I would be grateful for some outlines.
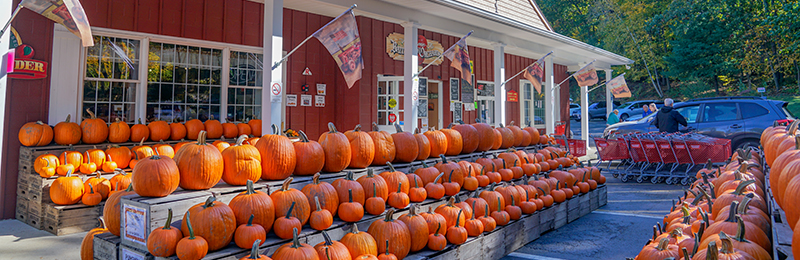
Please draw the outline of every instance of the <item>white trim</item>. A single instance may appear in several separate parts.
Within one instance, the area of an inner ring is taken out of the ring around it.
[[[74,91],[77,84],[78,89],[82,89],[83,83],[81,79],[81,73],[85,73],[84,66],[83,49],[80,40],[60,25],[56,25],[54,28],[51,66],[49,78],[50,88],[48,93],[50,101],[48,112],[48,120],[49,124],[53,125],[64,120],[67,114],[71,115],[74,122],[80,123],[80,111],[81,107],[80,102],[82,98],[82,91]]]
[[[228,94],[230,72],[230,55],[231,49],[226,47],[222,51],[222,63],[221,82],[220,105],[219,116],[218,120],[223,123],[227,122],[227,110]]]

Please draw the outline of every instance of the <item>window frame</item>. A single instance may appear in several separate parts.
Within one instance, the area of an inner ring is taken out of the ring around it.
[[[759,117],[771,114],[771,110],[761,105],[756,102],[737,102],[739,109],[740,116],[742,120]],[[745,115],[744,111],[747,111],[741,107],[744,104],[751,104],[757,106],[766,111],[766,113],[746,118]]]
[[[518,96],[519,94],[520,119],[519,126],[529,126],[537,129],[546,127],[546,117],[544,109],[545,105],[545,100],[543,96],[541,99],[536,96],[544,94],[542,93],[536,93],[535,89],[530,81],[524,79],[520,79],[519,90]],[[531,104],[530,111],[532,120],[530,125],[524,121],[524,95],[523,88],[526,84],[530,85],[531,97]],[[540,117],[542,120],[542,124],[537,124],[535,119],[537,115],[537,110],[541,111]],[[546,90],[544,88],[546,83],[542,80],[542,89],[543,93]],[[537,108],[536,103],[541,101],[541,108]]]
[[[698,112],[698,119],[700,120],[695,120],[699,123],[711,123],[728,122],[742,120],[741,113],[738,102],[712,102],[708,103],[702,103],[700,107],[701,108]],[[706,112],[706,107],[712,105],[718,105],[721,104],[733,104],[736,110],[736,118],[732,119],[720,120],[710,121],[706,121],[704,117]]]
[[[139,119],[146,119],[148,72],[150,45],[150,41],[168,44],[183,45],[194,47],[216,49],[222,50],[222,61],[220,104],[220,115],[224,118],[217,119],[224,123],[227,119],[222,116],[227,114],[227,93],[229,85],[230,67],[230,51],[246,52],[263,55],[263,48],[243,45],[184,38],[113,29],[96,27],[91,27],[93,35],[107,37],[135,40],[139,41],[139,52],[137,68],[138,75],[137,76],[138,80],[124,80],[137,85],[134,104],[136,109],[133,113],[135,123]],[[85,81],[89,80],[98,81],[103,81],[96,78],[90,78],[86,77],[88,47],[81,47],[80,52],[80,60],[81,74],[79,78],[78,89],[79,96],[77,105],[79,114],[82,115],[84,98],[83,94]],[[80,116],[75,120],[78,124],[84,119]],[[118,82],[121,80],[107,80],[110,81]],[[261,106],[265,105],[263,99]]]

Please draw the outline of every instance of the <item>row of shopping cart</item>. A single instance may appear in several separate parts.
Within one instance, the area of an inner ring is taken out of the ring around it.
[[[663,181],[668,184],[676,184],[687,185],[695,182],[695,177],[690,174],[697,166],[701,167],[709,160],[713,163],[721,163],[727,160],[731,154],[731,140],[715,138],[695,133],[664,133],[652,132],[650,133],[633,133],[607,138],[594,138],[600,163],[607,162],[605,169],[611,171],[614,177],[620,177],[622,182],[634,179],[639,183],[649,180],[654,184]]]

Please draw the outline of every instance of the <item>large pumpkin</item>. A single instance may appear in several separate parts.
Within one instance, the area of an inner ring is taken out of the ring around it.
[[[506,149],[511,147],[515,145],[516,141],[514,134],[514,132],[509,128],[503,127],[502,123],[500,128],[495,128],[501,133],[502,141],[500,148]]]
[[[108,127],[106,123],[103,119],[96,118],[95,114],[87,108],[86,112],[91,116],[87,119],[84,119],[81,123],[81,128],[82,132],[81,136],[83,143],[90,144],[102,143],[107,139],[109,131]]]
[[[261,225],[266,230],[264,231],[269,232],[273,225],[275,218],[275,208],[274,203],[270,195],[264,192],[255,190],[252,181],[247,181],[247,190],[238,194],[230,201],[229,206],[233,211],[236,218],[236,226],[246,224],[251,216],[254,216],[253,223]]]
[[[322,208],[328,210],[332,215],[336,215],[340,200],[337,191],[332,184],[325,182],[319,182],[320,174],[316,173],[312,179],[312,183],[304,186],[301,191],[306,197],[309,202],[314,201],[314,198],[317,197]],[[312,211],[317,211],[317,203],[309,203]]]
[[[187,131],[184,125],[176,122],[177,123],[171,123],[170,126],[170,135],[169,140],[173,140],[175,141],[183,139],[186,137]]]
[[[153,141],[168,140],[171,134],[171,129],[169,125],[166,121],[152,121],[148,126],[150,134],[150,140]]]
[[[389,167],[389,171],[383,172],[379,175],[387,182],[388,191],[389,193],[398,192],[398,185],[401,190],[400,192],[408,194],[410,187],[410,183],[408,178],[405,173],[400,172],[395,170],[395,169],[391,163],[387,163]]]
[[[431,151],[431,146],[430,142],[427,137],[423,134],[419,132],[419,128],[418,127],[415,131],[414,137],[417,143],[419,150],[416,160],[424,160],[430,157]]]
[[[40,121],[35,122],[30,122],[23,125],[19,132],[19,140],[23,146],[44,146],[48,144],[52,141],[54,133],[52,128],[48,125]]]
[[[310,204],[305,194],[297,189],[289,188],[289,184],[293,181],[292,177],[286,179],[281,187],[278,191],[273,192],[270,196],[274,202],[276,211],[275,212],[276,216],[286,216],[292,206],[293,202],[295,204],[290,215],[296,217],[301,223],[301,225],[305,225],[309,219],[310,213]]]
[[[367,171],[367,175],[359,177],[356,181],[361,184],[365,195],[372,195],[377,194],[377,196],[382,198],[385,202],[388,198],[389,191],[388,184],[384,178],[378,175],[374,175],[373,169],[369,168]]]
[[[258,150],[264,160],[262,160],[262,173],[261,178],[265,180],[281,180],[290,176],[294,171],[296,164],[296,155],[293,144],[291,142],[288,138],[280,134],[277,127],[273,124],[273,134],[262,136],[255,146]]]
[[[375,150],[375,155],[371,165],[375,165],[377,166],[384,165],[388,162],[393,161],[396,155],[396,149],[395,145],[391,136],[388,132],[379,130],[377,125],[374,121],[372,124],[373,131],[368,133],[372,138],[374,144]]]
[[[411,245],[411,233],[405,223],[401,221],[397,221],[392,218],[395,209],[389,209],[386,214],[385,218],[374,221],[370,226],[367,232],[373,236],[376,241],[382,241],[385,243],[377,243],[377,248],[379,253],[384,253],[388,252],[396,255],[398,259],[403,259],[408,255]],[[391,240],[387,249],[386,240]]]
[[[127,168],[133,156],[131,150],[127,147],[115,145],[111,145],[105,152],[107,155],[111,156],[112,160],[117,163],[117,168]]]
[[[453,156],[461,154],[463,147],[463,140],[461,135],[458,131],[448,128],[440,130],[444,134],[447,141],[447,148],[444,154],[448,156]]]
[[[507,129],[511,130],[512,134],[514,138],[514,142],[513,146],[517,147],[522,146],[524,138],[522,132],[522,131],[519,127],[514,125],[514,121],[511,121],[507,128]]]
[[[186,220],[189,215],[195,235],[205,238],[208,243],[209,250],[212,251],[220,249],[228,245],[232,240],[234,232],[237,226],[236,218],[232,209],[227,205],[221,202],[217,201],[215,197],[211,196],[203,203],[192,206],[187,212],[182,221],[181,230],[185,236],[190,236]]]
[[[502,134],[499,129],[495,128],[491,130],[493,130],[493,144],[491,150],[494,150],[498,149],[502,146],[503,138]]]
[[[53,137],[55,142],[60,145],[68,145],[77,144],[81,139],[82,131],[79,125],[75,123],[70,122],[71,115],[68,115],[64,121],[56,124],[53,130]]]
[[[184,123],[185,126],[187,130],[187,139],[193,140],[197,140],[199,137],[200,132],[205,130],[205,126],[204,126],[203,122],[198,119],[193,119]]]
[[[51,185],[49,192],[50,197],[53,202],[58,205],[71,205],[81,201],[84,191],[84,185],[79,177],[72,176],[72,171],[69,171],[66,176],[57,178]]]
[[[146,197],[163,197],[169,195],[178,188],[181,178],[178,167],[173,159],[156,155],[138,161],[136,166],[133,170],[131,181],[138,195]]]
[[[476,123],[472,125],[476,130],[478,141],[478,145],[475,151],[482,152],[487,151],[491,149],[494,142],[494,133],[493,128],[489,125],[485,123]]]
[[[121,206],[120,202],[123,196],[132,195],[136,193],[133,190],[133,185],[128,185],[125,191],[116,191],[111,193],[105,203],[103,209],[103,216],[105,220],[106,225],[110,232],[116,236],[120,236],[121,226]]]
[[[461,153],[465,154],[475,152],[480,144],[480,136],[477,129],[471,125],[467,124],[463,124],[463,121],[461,124],[455,125],[451,129],[458,131],[462,138],[462,149]]]
[[[420,250],[426,247],[430,233],[427,222],[425,218],[421,216],[416,214],[417,205],[412,205],[409,210],[409,213],[405,214],[397,219],[401,221],[406,224],[409,230],[411,239],[410,251],[415,252]]]
[[[100,234],[105,233],[109,231],[103,224],[102,219],[99,219],[100,223],[100,227],[92,229],[85,235],[82,241],[81,246],[81,260],[94,260],[93,254],[94,252],[93,248],[93,244],[94,236]]]
[[[261,163],[262,159],[258,151],[254,146],[243,143],[247,136],[243,135],[237,139],[235,145],[229,147],[221,153],[224,164],[224,167],[222,175],[222,180],[231,185],[245,185],[249,181],[255,182],[259,180],[262,174]]]
[[[134,141],[139,141],[143,139],[148,139],[150,135],[150,128],[143,124],[142,123],[141,119],[138,119],[139,124],[134,124],[131,128],[130,140],[136,142]]]
[[[349,170],[344,178],[336,179],[332,184],[337,193],[338,201],[342,202],[349,201],[350,196],[352,196],[353,201],[365,206],[365,191],[361,183],[361,178],[357,181],[353,179],[353,172]],[[367,171],[371,172],[371,169]],[[381,178],[380,181],[384,181]]]
[[[397,162],[407,163],[412,162],[417,159],[419,152],[419,146],[416,139],[413,134],[407,132],[403,132],[402,128],[397,124],[395,124],[396,132],[397,133],[391,134],[395,147],[401,147],[401,149],[396,149],[395,159],[392,161]]]
[[[441,131],[433,130],[428,130],[424,134],[430,142],[430,157],[437,157],[440,155],[445,154],[448,145],[446,136]]]
[[[247,122],[251,130],[251,134],[254,136],[261,136],[262,134],[262,120],[258,119],[252,119]]]
[[[538,144],[539,143],[540,135],[539,131],[536,129],[532,127],[526,127],[522,129],[529,133],[531,138],[531,142],[530,145]]]
[[[222,124],[211,115],[210,119],[205,121],[203,124],[204,124],[204,128],[207,133],[207,138],[210,139],[216,139],[220,138],[223,134],[223,129]],[[259,135],[256,136],[260,136],[260,133]]]
[[[119,143],[126,142],[130,137],[131,131],[130,126],[126,123],[117,118],[115,122],[110,124],[109,129],[108,141],[112,143]]]
[[[352,226],[351,231],[344,235],[340,242],[345,245],[352,256],[371,255],[376,255],[378,254],[376,242],[372,235],[367,232],[360,232],[355,222]]]
[[[375,152],[375,146],[370,135],[365,132],[361,131],[361,126],[359,123],[353,130],[347,131],[344,134],[349,140],[351,152],[351,159],[348,168],[365,168],[371,164],[374,158]]]
[[[342,133],[338,132],[333,123],[329,121],[328,126],[329,131],[322,134],[319,139],[319,143],[324,151],[324,165],[322,170],[326,172],[338,172],[348,167],[351,159],[351,152],[350,143],[347,137]]]
[[[221,154],[217,148],[205,142],[206,135],[206,131],[200,131],[197,144],[189,144],[182,146],[175,156],[175,160],[181,173],[180,182],[181,188],[191,190],[198,190],[209,189],[218,183],[222,177],[224,161]]]

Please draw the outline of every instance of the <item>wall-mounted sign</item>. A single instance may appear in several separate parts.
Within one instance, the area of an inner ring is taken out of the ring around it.
[[[459,99],[459,81],[461,81],[457,78],[450,78],[450,100],[453,101],[458,101]]]
[[[429,64],[433,62],[433,65],[440,65],[443,59],[436,60],[444,51],[441,43],[432,40],[428,40],[423,36],[419,34],[418,45],[418,53],[422,60],[423,58],[422,64]],[[386,53],[392,58],[396,60],[404,60],[404,35],[399,33],[391,33],[386,38]]]
[[[326,84],[316,84],[317,94],[318,95],[326,95]]]
[[[287,104],[286,104],[287,106],[296,107],[297,105],[297,95],[295,94],[287,94],[286,96]]]
[[[429,93],[428,95],[428,99],[438,99],[439,96],[438,93]]]
[[[397,121],[397,115],[393,113],[388,115],[388,119],[390,123],[393,123]]]
[[[325,96],[322,96],[319,95],[315,96],[315,107],[325,107]]]
[[[514,91],[515,90],[509,90],[507,94],[507,102],[518,102],[518,92]]]
[[[8,53],[7,58],[8,78],[27,79],[41,79],[47,77],[47,62],[31,59],[34,55],[34,50],[31,46],[23,44]]]
[[[397,106],[397,100],[395,99],[390,99],[388,102],[389,109],[390,108],[395,108],[393,107]]]
[[[307,67],[306,67],[302,74],[302,75],[307,76],[311,76],[312,74],[309,68]]]
[[[312,104],[311,105],[312,96],[310,95],[301,95],[301,106],[311,106]]]

